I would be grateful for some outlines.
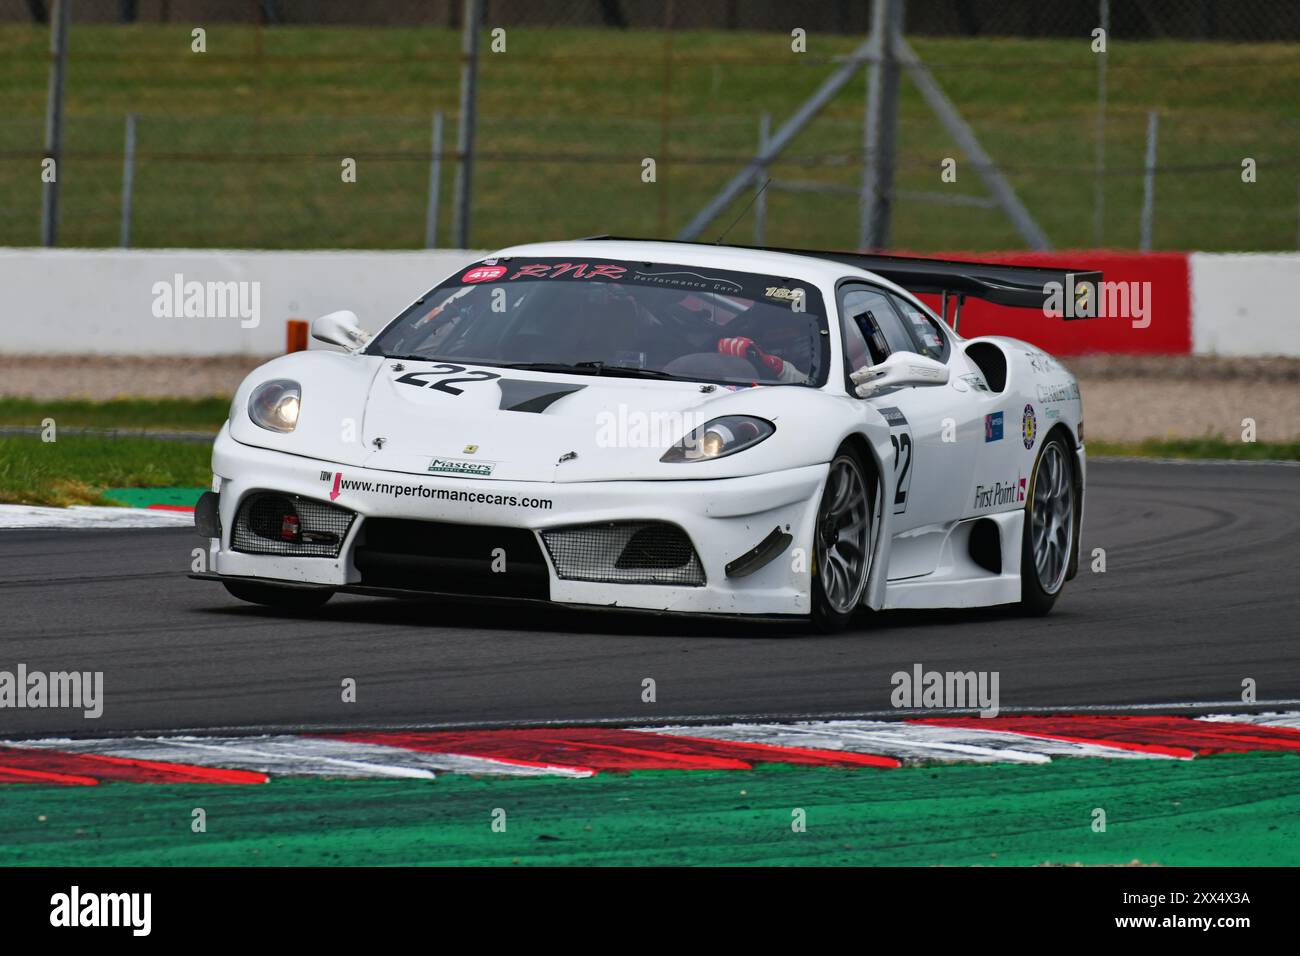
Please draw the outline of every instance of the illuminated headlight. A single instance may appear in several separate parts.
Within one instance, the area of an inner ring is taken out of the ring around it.
[[[661,458],[662,462],[670,463],[712,460],[739,452],[759,443],[775,433],[775,426],[766,420],[749,416],[725,416],[711,421],[688,434],[671,447]]]
[[[301,386],[296,382],[289,380],[272,380],[259,385],[251,394],[248,405],[249,416],[254,423],[269,430],[284,433],[292,432],[296,426],[299,416],[301,397]]]

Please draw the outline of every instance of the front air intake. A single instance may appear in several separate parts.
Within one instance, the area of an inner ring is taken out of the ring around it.
[[[254,492],[244,498],[238,509],[231,536],[232,550],[248,553],[304,557],[337,557],[355,516],[353,512],[328,503],[277,492]]]
[[[647,584],[697,587],[705,584],[705,575],[698,556],[687,534],[678,526],[664,522],[620,522],[577,526],[541,532],[541,536],[559,579],[625,584]]]

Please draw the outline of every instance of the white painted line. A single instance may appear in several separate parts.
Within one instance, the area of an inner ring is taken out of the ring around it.
[[[64,528],[69,529],[95,529],[193,527],[194,513],[156,509],[92,506],[72,506],[65,508],[0,504],[0,529]]]

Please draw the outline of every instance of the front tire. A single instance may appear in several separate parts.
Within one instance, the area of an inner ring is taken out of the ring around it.
[[[866,587],[871,565],[874,523],[873,496],[869,491],[868,472],[858,455],[848,448],[842,448],[830,465],[826,484],[818,510],[814,536],[812,576],[812,619],[815,627],[823,633],[835,633],[847,627]]]
[[[324,605],[335,594],[332,588],[307,588],[279,586],[257,582],[241,582],[228,580],[222,582],[228,592],[233,596],[246,602],[289,611],[307,611],[314,610]]]
[[[1062,436],[1056,433],[1043,444],[1027,492],[1021,561],[1022,593],[1021,606],[1026,613],[1040,616],[1049,613],[1063,589],[1075,543],[1077,497],[1070,449]]]

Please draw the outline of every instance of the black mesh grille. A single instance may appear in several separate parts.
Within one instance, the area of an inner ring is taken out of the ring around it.
[[[549,572],[534,533],[526,529],[465,525],[415,520],[368,517],[365,521],[352,557],[365,585],[452,594],[519,597],[549,599]]]
[[[630,522],[580,526],[543,532],[542,537],[559,577],[563,579],[612,583],[702,586],[706,582],[703,568],[688,536],[679,526],[661,522]]]
[[[353,512],[333,505],[293,495],[271,492],[254,492],[241,502],[232,531],[231,545],[234,550],[250,553],[308,557],[337,557],[355,516]]]

